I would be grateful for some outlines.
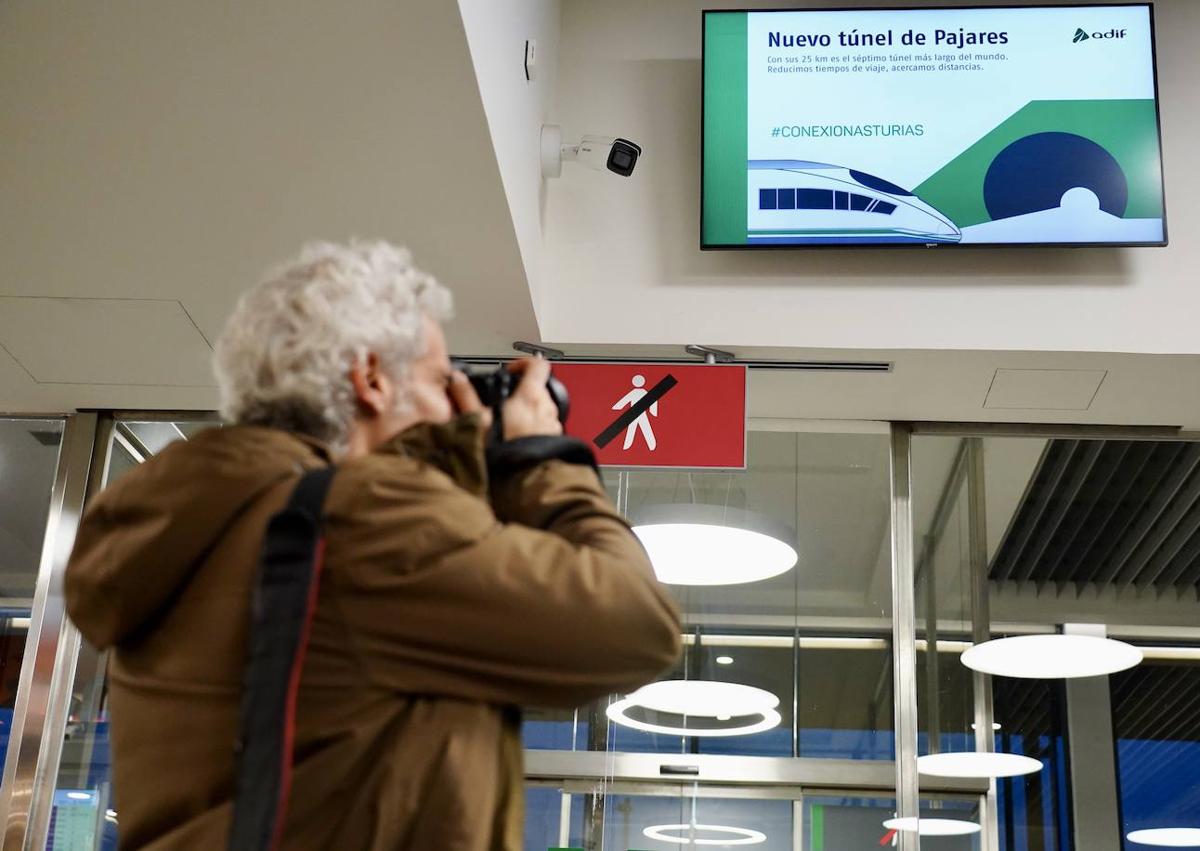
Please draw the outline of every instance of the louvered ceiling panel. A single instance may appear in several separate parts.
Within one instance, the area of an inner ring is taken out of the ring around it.
[[[1058,587],[1087,585],[1147,588],[1182,593],[1196,588],[1200,577],[1200,443],[1165,441],[1156,442],[1055,440],[1049,443],[991,567],[990,578],[1000,581],[1033,581],[1039,589],[1051,583]]]

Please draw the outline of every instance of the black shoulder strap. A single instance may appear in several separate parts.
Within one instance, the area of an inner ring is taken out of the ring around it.
[[[253,598],[249,653],[242,695],[233,817],[229,843],[229,851],[265,851],[279,847],[290,787],[296,699],[305,650],[315,609],[324,552],[321,524],[322,507],[335,469],[331,466],[305,472],[294,489],[287,507],[270,519],[265,536]]]

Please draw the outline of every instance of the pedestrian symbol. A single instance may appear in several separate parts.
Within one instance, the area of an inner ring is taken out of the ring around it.
[[[653,451],[657,448],[657,443],[649,417],[658,417],[658,401],[653,401],[647,410],[643,411],[627,428],[623,448],[626,452],[632,447],[637,434],[640,430],[649,450]],[[619,411],[627,407],[634,406],[643,399],[649,393],[644,388],[646,382],[645,377],[639,374],[634,376],[632,380],[633,389],[626,394],[623,398],[613,405],[612,410]]]
[[[594,440],[595,445],[603,449],[623,431],[627,432],[623,450],[628,451],[633,445],[637,432],[641,430],[649,450],[653,451],[657,446],[657,441],[649,420],[649,415],[658,416],[658,402],[667,392],[679,383],[669,374],[649,390],[644,389],[645,377],[639,373],[632,378],[633,389],[610,408],[615,411],[626,410],[598,436]]]

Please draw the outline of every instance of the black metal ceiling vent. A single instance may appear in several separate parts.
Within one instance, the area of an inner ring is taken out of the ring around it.
[[[989,576],[995,581],[1034,581],[1040,588],[1054,583],[1060,591],[1068,585],[1139,589],[1153,588],[1159,592],[1195,593],[1200,582],[1200,443],[1170,441],[1050,440],[1014,518],[992,564]]]

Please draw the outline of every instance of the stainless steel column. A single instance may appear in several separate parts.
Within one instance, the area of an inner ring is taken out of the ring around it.
[[[968,494],[968,540],[970,571],[972,641],[977,644],[990,639],[990,608],[988,578],[988,554],[986,510],[985,466],[982,438],[966,438],[966,479]],[[995,740],[992,688],[990,676],[974,671],[973,678],[975,742],[977,752],[993,753]],[[982,797],[981,816],[982,834],[980,851],[999,851],[996,780],[992,780],[986,794]]]
[[[54,676],[64,627],[69,627],[65,619],[62,582],[83,507],[96,436],[97,415],[81,414],[67,418],[58,460],[29,629],[13,715],[9,747],[4,766],[0,812],[3,828],[2,851],[18,851],[26,846],[31,814],[53,791],[53,777],[47,790],[39,759],[50,722],[62,714],[61,706],[69,699],[69,691],[62,693]]]
[[[1075,848],[1090,851],[1122,851],[1121,829],[1118,814],[1118,796],[1111,710],[1111,699],[1108,677],[1089,677],[1066,680],[1067,721]],[[1106,627],[1102,624],[1064,624],[1063,633],[1106,637]]]
[[[928,753],[935,754],[940,752],[941,723],[940,714],[940,654],[938,648],[937,572],[934,546],[927,549],[929,553],[919,580],[924,582],[925,614],[925,632],[926,648],[924,657],[926,698],[925,707]]]
[[[911,473],[911,428],[904,424],[893,424],[891,431],[891,499],[894,701],[896,761],[896,786],[897,816],[903,818],[919,818],[919,789],[916,759],[918,735],[916,670],[914,559],[914,540]],[[916,831],[902,831],[899,835],[899,851],[919,851],[919,835]]]

